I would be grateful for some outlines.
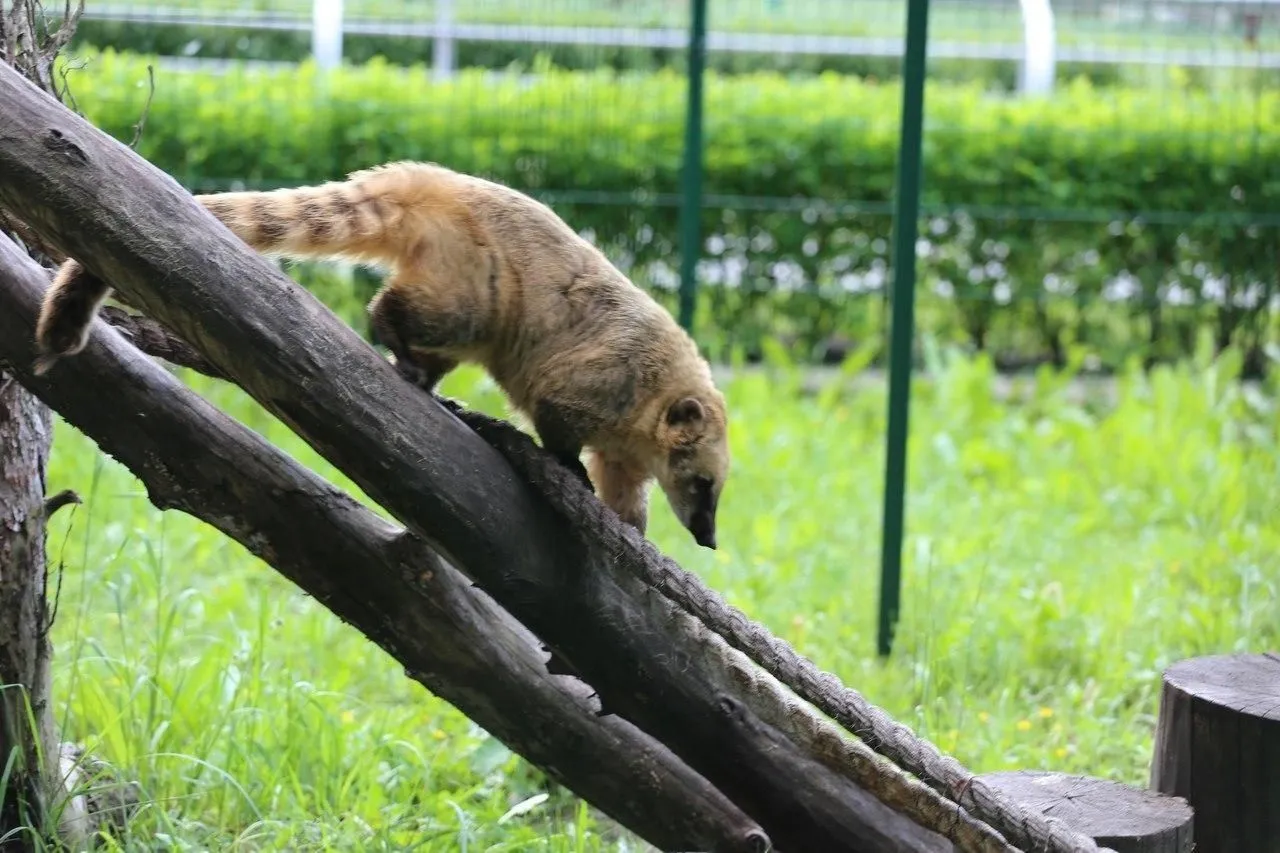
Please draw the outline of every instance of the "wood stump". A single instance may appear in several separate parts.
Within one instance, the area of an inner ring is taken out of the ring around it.
[[[1059,819],[1073,829],[1092,838],[1100,845],[1121,853],[1189,853],[1192,849],[1192,810],[1182,799],[1104,779],[1039,771],[1008,771],[981,775],[980,779],[1022,805],[1037,809],[1046,816]]]
[[[1212,656],[1179,661],[1165,670],[1150,782],[1153,790],[1186,798],[1194,810],[1198,853],[1280,853],[1280,653]]]

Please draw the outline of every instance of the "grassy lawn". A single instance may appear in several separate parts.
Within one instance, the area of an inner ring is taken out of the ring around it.
[[[883,389],[800,393],[800,376],[787,370],[744,372],[729,382],[736,468],[722,504],[720,551],[698,550],[655,495],[651,535],[656,543],[817,662],[975,769],[1048,768],[1144,783],[1162,666],[1179,657],[1239,649],[1258,650],[1280,644],[1279,417],[1271,390],[1242,389],[1206,365],[1120,380],[1113,404],[1079,399],[1062,376],[1028,380],[1019,403],[992,395],[993,374],[984,361],[941,360],[914,393],[903,620],[896,655],[885,665],[874,657],[884,418]],[[48,488],[76,488],[87,504],[54,518],[50,554],[65,565],[55,636],[57,714],[67,731],[141,782],[148,804],[121,848],[135,850],[636,850],[643,846],[562,791],[505,820],[509,809],[546,790],[537,773],[404,675],[395,662],[240,548],[187,516],[153,510],[139,482],[72,428],[58,424]],[[232,387],[192,376],[195,388],[335,482],[349,484],[275,420]],[[445,391],[494,413],[504,409],[492,386],[471,369],[449,378]]]

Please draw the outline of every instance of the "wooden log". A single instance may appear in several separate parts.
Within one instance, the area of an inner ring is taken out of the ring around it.
[[[397,371],[318,300],[244,245],[173,180],[85,121],[0,67],[0,198],[42,235],[126,293],[129,302],[193,345],[213,365],[289,426],[373,499],[473,579],[597,690],[606,712],[619,714],[660,741],[758,822],[780,850],[944,850],[952,846],[943,837],[888,809],[876,810],[874,795],[805,754],[794,742],[751,710],[729,657],[710,654],[695,631],[674,629],[666,600],[617,566],[616,555],[585,538],[515,474],[499,453]],[[108,327],[98,320],[91,341]]]
[[[104,328],[81,356],[47,378],[30,375],[35,317],[49,276],[0,236],[0,363],[7,362],[25,385],[140,478],[156,506],[175,508],[205,521],[249,549],[403,664],[406,673],[561,783],[661,849],[759,850],[767,839],[756,823],[661,745],[620,717],[602,716],[581,681],[548,675],[536,638],[419,540],[379,517],[211,405],[109,328]]]
[[[1165,669],[1150,781],[1153,790],[1184,797],[1195,811],[1197,853],[1280,853],[1280,653],[1207,656],[1180,661]]]
[[[1067,825],[1117,853],[1189,853],[1192,849],[1192,811],[1184,800],[1104,779],[1039,771],[1007,771],[981,775],[979,779],[1001,790],[1013,800],[1064,821]]]

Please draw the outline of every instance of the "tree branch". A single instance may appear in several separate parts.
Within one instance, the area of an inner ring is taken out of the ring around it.
[[[0,237],[0,356],[22,383],[139,476],[156,506],[175,508],[211,524],[263,559],[402,663],[407,673],[556,779],[656,845],[668,849],[752,850],[763,835],[753,822],[658,743],[619,717],[601,717],[580,680],[549,676],[532,635],[416,538],[382,519],[213,407],[111,330],[100,328],[87,350],[42,380],[32,376],[34,322],[49,276],[6,239]]]
[[[128,302],[182,337],[398,519],[471,577],[597,689],[606,711],[624,716],[662,742],[759,822],[781,849],[948,850],[951,844],[895,812],[806,753],[747,704],[737,675],[744,663],[714,644],[662,596],[618,567],[619,554],[584,534],[515,473],[498,452],[416,387],[316,299],[231,234],[178,184],[128,149],[0,67],[0,111],[11,119],[0,131],[0,196],[34,228],[128,296]],[[49,373],[54,380],[75,359],[65,359]],[[638,543],[627,540],[627,559],[637,559]],[[90,341],[103,337],[106,324],[96,322]]]
[[[226,379],[225,374],[212,364],[190,345],[178,338],[158,323],[142,315],[128,312],[115,306],[107,305],[101,309],[100,316],[125,337],[136,347],[147,354],[180,366],[186,367],[204,375],[220,379]]]

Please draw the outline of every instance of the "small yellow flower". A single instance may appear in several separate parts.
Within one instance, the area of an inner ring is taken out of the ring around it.
[[[1068,750],[1064,747],[1060,747],[1055,750],[1055,756],[1060,759],[1064,758],[1068,755]]]
[[[347,710],[342,713],[341,718],[342,722],[349,724],[353,722],[355,718],[354,714],[351,710]]]
[[[1047,719],[1053,716],[1054,713],[1052,709],[1048,707],[1041,707],[1039,710],[1040,717]]]
[[[1030,730],[1031,726],[1031,722],[1027,719],[1023,719],[1018,722],[1016,726],[1019,731],[1026,731]]]
[[[432,731],[432,737],[438,740],[442,740],[445,738],[445,734],[441,729],[436,729]]]
[[[984,711],[980,711],[977,716],[980,722],[985,723],[989,721],[990,717],[988,713]]]

